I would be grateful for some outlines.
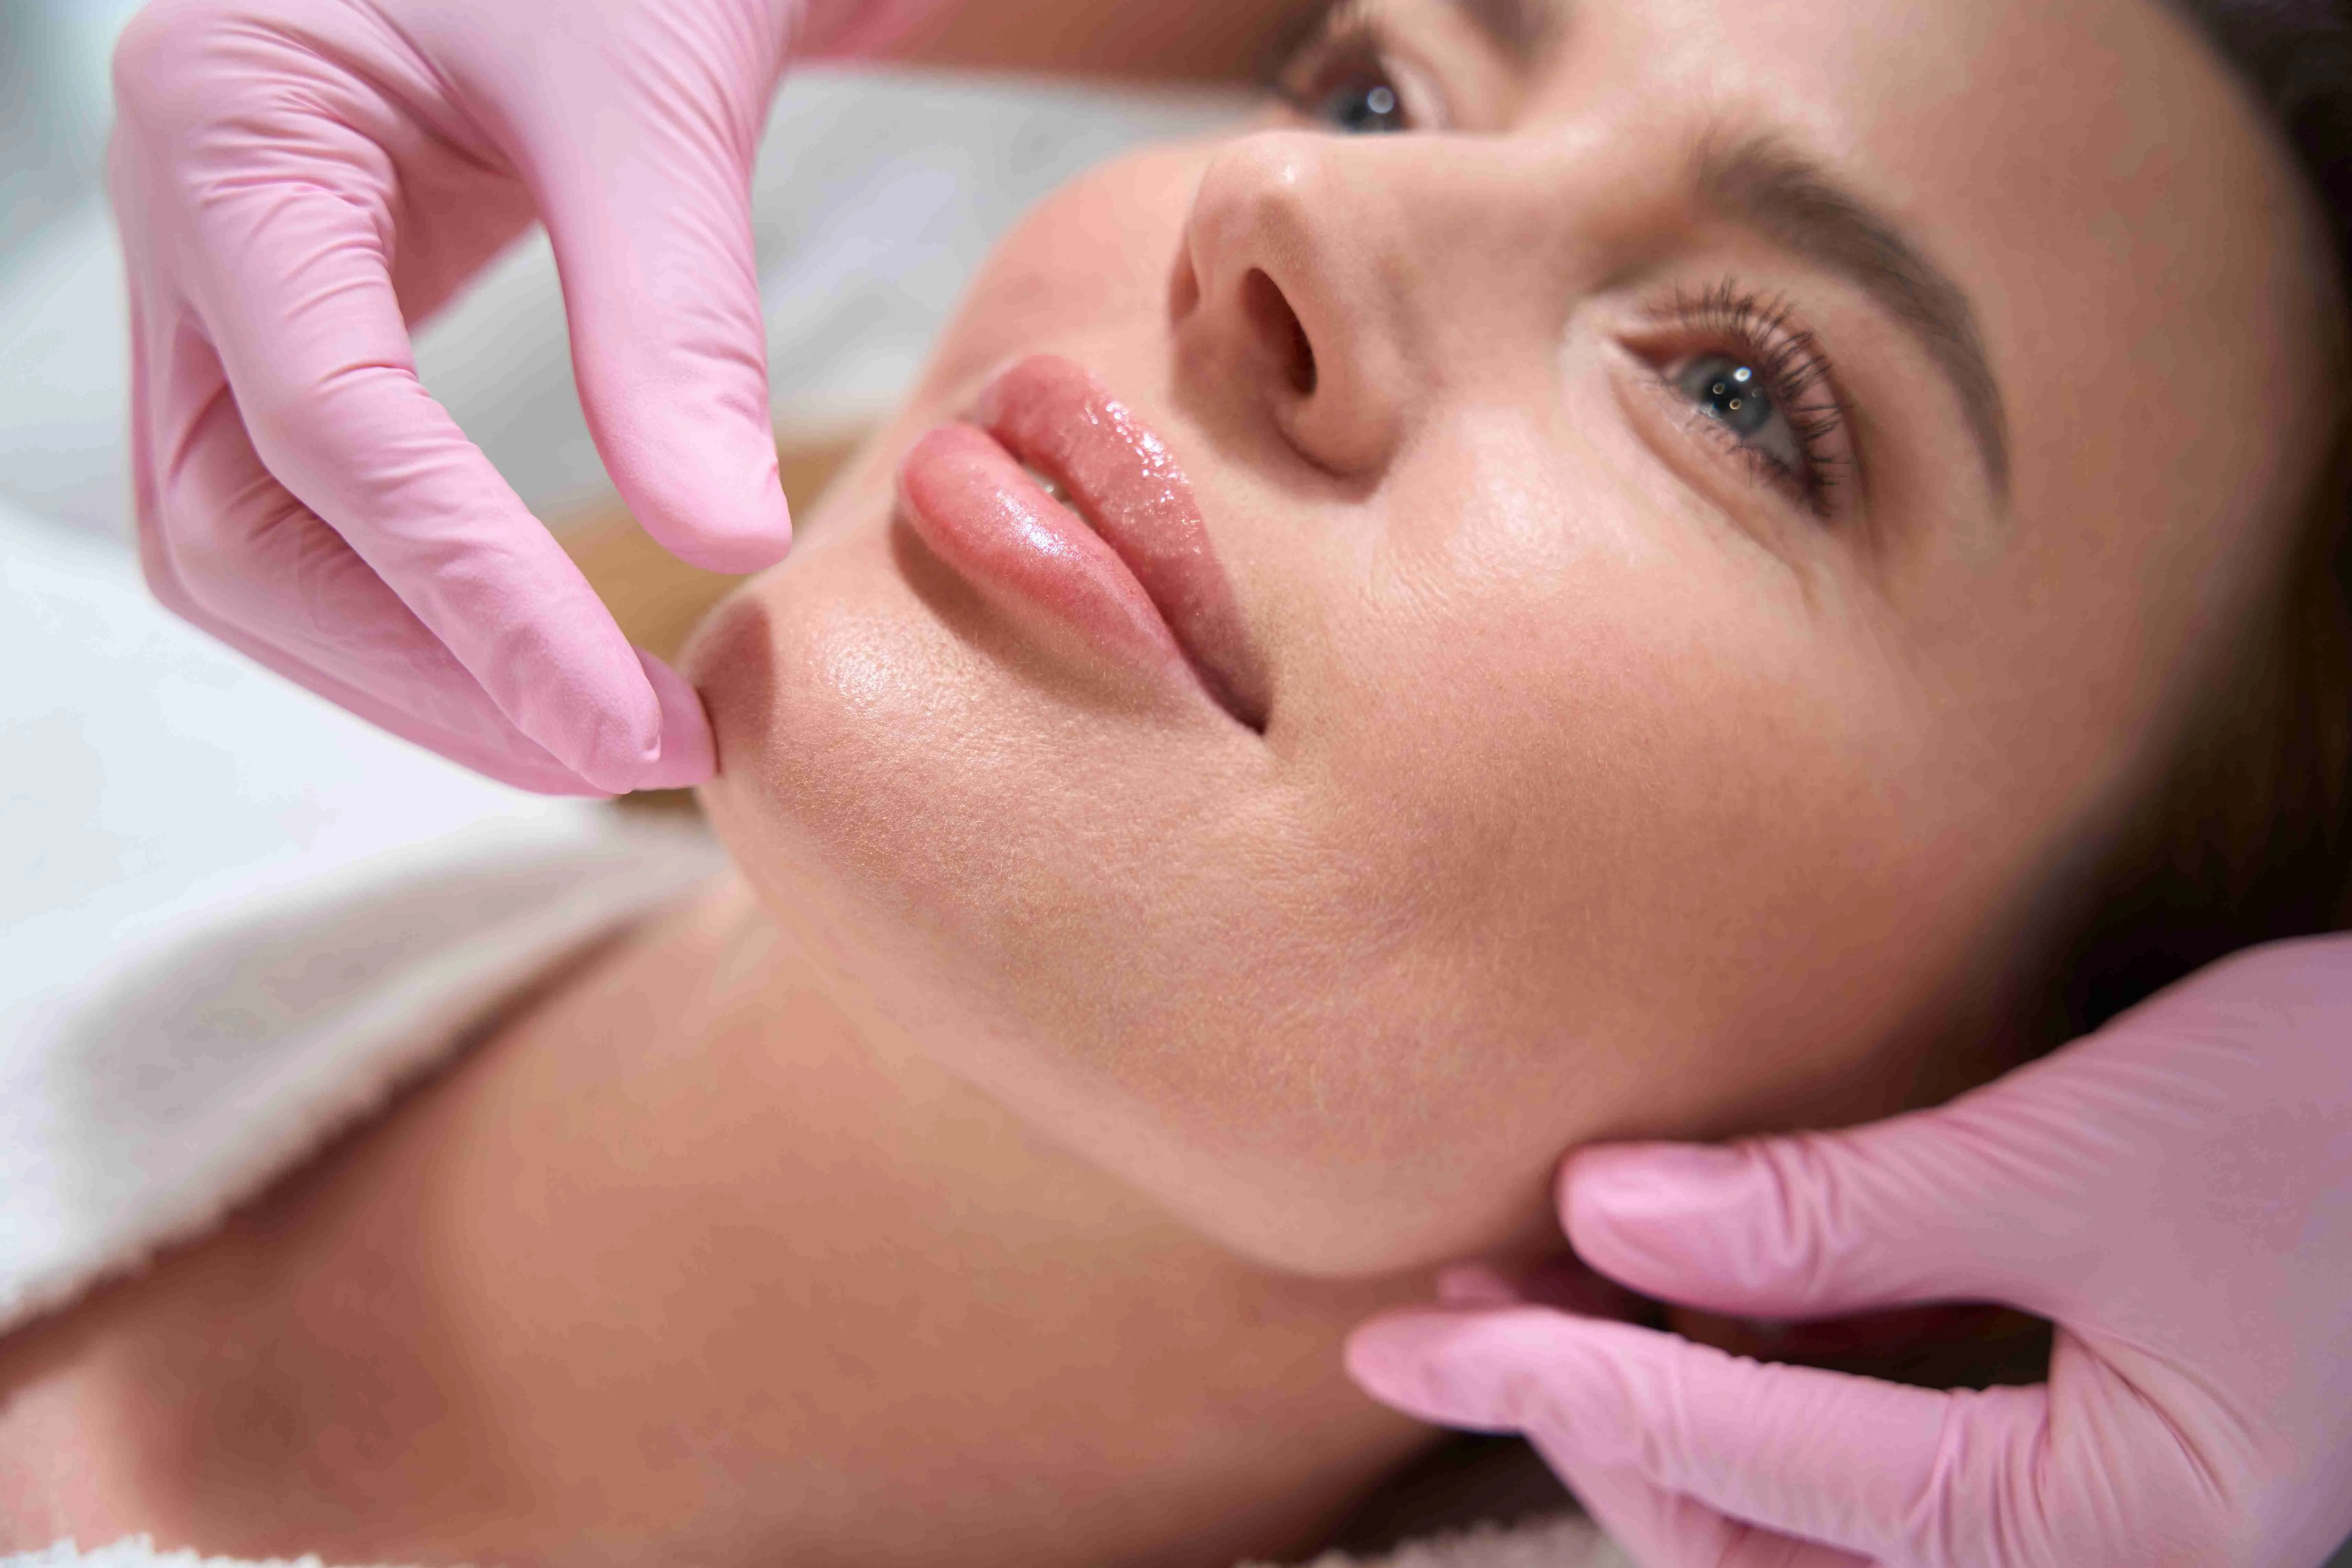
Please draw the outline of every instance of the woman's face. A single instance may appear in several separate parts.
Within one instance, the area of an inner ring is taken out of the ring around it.
[[[1575,1142],[1863,1116],[1951,1090],[2061,868],[2128,803],[2221,646],[2278,570],[2330,406],[2326,260],[2291,172],[2215,58],[2148,0],[1377,0],[1340,15],[1285,77],[1302,106],[1231,140],[1135,156],[1071,184],[1027,219],[973,288],[924,382],[783,565],[748,586],[706,628],[693,656],[722,750],[707,805],[777,914],[848,983],[871,1026],[941,1059],[1223,1241],[1275,1264],[1327,1273],[1404,1267],[1536,1236],[1557,1156]],[[1013,455],[1063,481],[1085,522],[1019,478]]]

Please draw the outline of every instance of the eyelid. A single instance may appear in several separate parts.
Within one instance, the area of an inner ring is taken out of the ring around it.
[[[1439,84],[1440,76],[1381,8],[1360,0],[1343,0],[1328,11],[1322,26],[1276,73],[1273,90],[1293,108],[1310,114],[1318,105],[1306,100],[1312,89],[1307,80],[1352,55],[1373,65],[1394,84],[1413,132],[1443,132],[1453,128],[1456,121],[1447,96]]]
[[[1859,456],[1853,444],[1851,409],[1838,385],[1833,362],[1783,295],[1766,296],[1727,277],[1696,296],[1679,287],[1643,309],[1625,344],[1662,401],[1670,404],[1677,424],[1704,423],[1709,428],[1684,430],[1684,439],[1706,442],[1714,462],[1737,460],[1748,466],[1749,483],[1768,489],[1825,522],[1850,516],[1854,505],[1846,493],[1860,474]],[[1780,463],[1697,407],[1675,382],[1672,370],[1708,353],[1723,353],[1758,364],[1768,372],[1767,390],[1808,461],[1806,475],[1784,475]]]

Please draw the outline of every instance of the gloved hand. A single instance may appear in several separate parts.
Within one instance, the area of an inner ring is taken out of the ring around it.
[[[380,725],[503,780],[550,793],[606,792],[699,782],[713,767],[709,724],[692,690],[661,662],[633,650],[578,570],[418,382],[407,332],[538,216],[550,230],[570,316],[575,371],[590,429],[621,495],[656,540],[696,565],[745,573],[782,557],[791,534],[772,439],[748,206],[750,171],[773,89],[794,46],[841,53],[907,17],[905,0],[160,0],[133,20],[118,47],[111,188],[128,265],[133,361],[131,446],[142,563],[165,605],[272,668]]]
[[[1633,1144],[1576,1152],[1562,1168],[1560,1212],[1576,1252],[1603,1274],[1648,1294],[1730,1315],[1802,1320],[1939,1300],[2009,1302],[2058,1325],[2047,1385],[1950,1394],[1740,1359],[1630,1324],[1512,1303],[1394,1313],[1360,1328],[1349,1347],[1350,1371],[1376,1397],[1440,1424],[1525,1432],[1627,1549],[1651,1568],[1823,1568],[1861,1563],[1967,1568],[2313,1568],[2352,1531],[2352,939],[2330,938],[2256,949],[2192,977],[2059,1053],[1946,1106],[1850,1131],[1751,1141],[1722,1148]]]

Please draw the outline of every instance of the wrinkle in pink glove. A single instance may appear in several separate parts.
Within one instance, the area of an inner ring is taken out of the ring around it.
[[[146,575],[164,604],[268,665],[382,726],[508,782],[551,793],[602,793],[699,783],[714,765],[708,721],[684,680],[628,644],[577,568],[418,382],[408,332],[537,217],[554,242],[589,429],[622,496],[656,540],[698,566],[747,573],[782,557],[791,536],[770,425],[762,326],[748,207],[751,164],[772,95],[796,42],[837,53],[883,43],[927,8],[916,0],[157,0],[128,27],[114,59],[118,114],[110,175],[132,297],[134,498]]]
[[[1763,1365],[1645,1329],[1514,1300],[1494,1284],[1451,1292],[1454,1310],[1393,1313],[1358,1331],[1349,1367],[1373,1394],[1433,1422],[1527,1433],[1612,1531],[1652,1568],[2314,1568],[2352,1531],[2352,939],[2332,938],[2257,949],[2190,979],[2066,1049],[1948,1106],[1846,1132],[1759,1140],[1716,1149],[1658,1145],[1586,1150],[1565,1163],[1559,1202],[1570,1240],[1595,1269],[1642,1292],[1720,1313],[1784,1320],[1839,1316],[1931,1300],[2004,1301],[2059,1326],[2046,1385],[1946,1394],[1795,1366]]]

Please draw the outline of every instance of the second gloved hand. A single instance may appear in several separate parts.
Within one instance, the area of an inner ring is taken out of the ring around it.
[[[1827,1318],[1925,1301],[2003,1301],[2058,1325],[2048,1384],[1951,1394],[1740,1359],[1641,1327],[1520,1303],[1391,1314],[1358,1331],[1349,1367],[1377,1397],[1440,1424],[1525,1432],[1601,1521],[1648,1568],[2315,1568],[2352,1530],[2352,940],[2333,938],[2255,950],[2189,979],[2055,1055],[1944,1107],[1847,1132],[1755,1141],[1717,1150],[1666,1145],[1588,1150],[1564,1167],[1560,1205],[1570,1241],[1594,1268],[1644,1293],[1723,1314],[1771,1319]]]

